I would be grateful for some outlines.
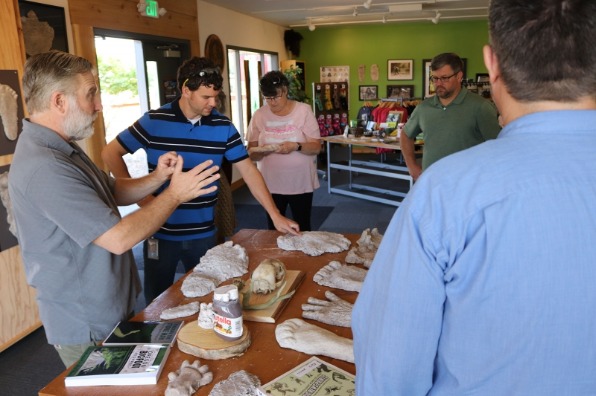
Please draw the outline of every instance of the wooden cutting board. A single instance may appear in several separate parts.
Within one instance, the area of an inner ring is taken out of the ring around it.
[[[243,310],[243,320],[270,323],[274,323],[290,300],[293,296],[292,297],[278,301],[272,305],[264,309],[258,310]],[[304,279],[305,275],[304,271],[294,270],[288,270],[286,273],[286,282],[280,294],[280,296],[296,290]],[[267,294],[252,294],[249,301],[250,305],[259,304],[264,304],[276,295],[278,291],[278,288],[272,292]],[[242,291],[243,293],[249,290],[250,286],[250,280],[248,280]]]
[[[243,335],[239,340],[231,341],[224,340],[220,337],[211,329],[204,329],[197,325],[197,321],[193,320],[182,327],[177,337],[178,348],[183,352],[205,359],[218,360],[242,355],[251,344],[250,334],[247,327],[243,325]]]

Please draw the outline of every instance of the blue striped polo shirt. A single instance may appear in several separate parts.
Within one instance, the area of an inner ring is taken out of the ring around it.
[[[131,154],[143,148],[147,154],[148,169],[151,173],[156,167],[160,156],[170,151],[176,151],[184,159],[184,172],[209,159],[213,160],[214,165],[221,166],[224,157],[233,164],[249,157],[237,130],[230,119],[215,110],[208,116],[203,116],[194,125],[185,117],[180,108],[179,98],[155,110],[150,110],[132,125],[117,136],[117,141]],[[214,213],[218,191],[196,198],[179,206],[154,236],[160,239],[176,241],[182,241],[209,237],[215,234]],[[153,194],[157,195],[167,187],[169,181]]]

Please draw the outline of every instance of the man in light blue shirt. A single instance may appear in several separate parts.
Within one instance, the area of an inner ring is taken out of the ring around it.
[[[489,11],[491,45],[484,48],[484,60],[489,72],[493,98],[500,111],[505,125],[498,138],[442,159],[424,173],[392,219],[354,307],[352,320],[358,395],[596,395],[596,73],[596,3],[592,0],[560,1],[492,0]]]

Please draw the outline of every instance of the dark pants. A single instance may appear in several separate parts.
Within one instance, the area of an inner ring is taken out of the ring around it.
[[[199,263],[201,257],[210,249],[216,245],[216,236],[204,238],[179,242],[179,241],[158,240],[158,259],[154,259],[148,258],[148,243],[146,239],[143,245],[144,267],[144,293],[147,306],[158,296],[173,284],[178,263],[182,261],[186,273],[191,270]]]
[[[301,231],[311,231],[311,214],[312,210],[313,192],[301,194],[291,195],[271,194],[276,206],[282,215],[285,216],[288,205],[291,210],[293,220],[298,223]],[[275,227],[271,218],[268,214],[267,217],[269,230],[275,230]]]

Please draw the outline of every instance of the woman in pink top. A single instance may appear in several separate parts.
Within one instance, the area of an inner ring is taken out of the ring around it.
[[[321,148],[319,127],[312,110],[308,105],[288,98],[289,81],[282,72],[273,71],[264,75],[260,81],[260,91],[267,103],[255,112],[248,127],[247,138],[250,158],[257,163],[258,168],[262,174],[276,204],[281,214],[285,216],[288,205],[291,210],[293,219],[299,224],[301,231],[311,231],[311,215],[313,192],[319,185],[316,166],[317,156]],[[275,229],[270,217],[268,216],[269,229]]]

